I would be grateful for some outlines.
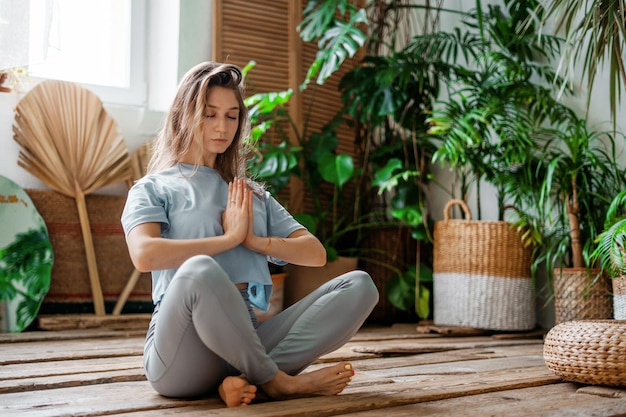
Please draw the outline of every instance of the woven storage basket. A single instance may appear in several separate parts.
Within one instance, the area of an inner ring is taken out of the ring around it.
[[[606,274],[602,274],[600,269],[572,268],[554,269],[554,290],[555,324],[577,320],[613,319],[613,308],[611,299],[610,282],[609,278]]]
[[[51,190],[28,189],[27,192],[46,223],[55,256],[55,263],[52,270],[50,289],[44,300],[44,307],[85,303],[90,303],[92,298],[89,282],[85,252],[76,205],[73,199]],[[115,301],[123,289],[127,279],[134,269],[129,256],[120,220],[126,196],[94,195],[86,195],[86,203],[90,219],[100,278],[105,301]],[[151,302],[151,280],[149,274],[142,274],[141,278],[128,299],[135,302]]]
[[[626,325],[626,321],[606,320],[582,320],[561,323],[552,328],[546,336],[544,343],[544,359],[547,367],[564,380],[580,383],[626,387]]]
[[[617,320],[626,320],[626,275],[612,279],[613,295],[614,318]]]
[[[444,220],[435,223],[434,232],[434,261],[433,268],[434,310],[434,321],[436,325],[458,326],[496,330],[529,330],[536,326],[535,297],[530,271],[531,261],[531,249],[524,246],[520,233],[505,221],[473,221],[468,207],[462,200],[452,200],[444,207]],[[450,210],[455,205],[459,205],[465,213],[467,220],[458,220],[450,219]]]

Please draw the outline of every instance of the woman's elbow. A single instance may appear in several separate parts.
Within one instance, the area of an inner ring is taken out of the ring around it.
[[[310,266],[318,267],[322,267],[326,265],[327,261],[327,255],[325,247],[320,243],[315,251],[312,251],[313,255],[311,261],[312,259],[312,265]]]
[[[159,268],[155,268],[154,262],[155,256],[154,250],[155,248],[153,234],[157,232],[149,229],[151,225],[143,224],[132,229],[128,234],[126,238],[127,247],[130,259],[136,269],[141,272],[149,272]]]
[[[142,254],[138,253],[133,253],[131,250],[130,255],[131,261],[136,269],[140,272],[145,273],[145,272],[149,272],[153,269],[150,266],[150,262],[147,258],[146,256],[142,256]]]
[[[138,271],[143,273],[146,272],[150,272],[154,269],[152,263],[152,257],[145,246],[147,245],[132,244],[128,243],[128,250],[130,257],[131,262]]]

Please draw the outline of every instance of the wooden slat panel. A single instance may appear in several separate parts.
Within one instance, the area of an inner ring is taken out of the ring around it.
[[[0,415],[6,416],[10,415],[36,417],[49,417],[62,415],[69,416],[92,416],[116,414],[146,410],[160,410],[167,409],[172,411],[179,407],[189,406],[190,404],[201,405],[205,411],[215,408],[224,408],[223,403],[216,397],[201,399],[195,401],[171,399],[158,395],[146,380],[137,382],[125,382],[75,387],[37,391],[3,394],[0,398]]]
[[[248,75],[247,81],[249,93],[276,91],[282,91],[288,89],[290,53],[288,46],[288,28],[286,24],[289,3],[285,0],[275,0],[270,2],[234,0],[217,0],[222,6],[218,8],[220,15],[214,17],[220,28],[214,40],[216,44],[216,54],[213,59],[220,61],[230,62],[243,67],[250,61],[256,61],[256,66]]]
[[[6,365],[18,363],[41,362],[71,359],[80,359],[104,357],[133,356],[143,354],[144,338],[136,337],[135,338],[115,339],[87,339],[75,341],[52,341],[44,344],[28,343],[24,343],[4,344],[0,345],[0,365]]]
[[[411,404],[470,395],[551,384],[559,381],[544,367],[537,368],[511,369],[476,374],[470,381],[460,384],[457,375],[434,377],[426,381],[389,383],[377,385],[374,390],[371,386],[349,387],[340,395],[332,397],[316,397],[293,400],[255,404],[251,406],[229,409],[225,408],[213,409],[209,412],[201,407],[196,406],[192,408],[138,412],[135,416],[150,416],[173,415],[190,417],[211,415],[220,416],[290,417],[307,416],[328,416],[348,413],[353,414],[361,411],[376,410],[379,415],[385,415],[388,408]]]
[[[0,380],[8,384],[11,380],[42,377],[85,373],[86,372],[97,372],[117,370],[125,370],[142,368],[143,365],[142,356],[122,356],[122,357],[69,360],[29,363],[20,363],[2,366],[2,372],[0,375]]]
[[[618,416],[626,414],[626,397],[619,397],[614,401],[608,403],[597,396],[580,394],[575,384],[563,383],[537,387],[533,387],[516,390],[503,391],[422,403],[399,407],[385,409],[384,417],[443,417],[508,416],[512,415],[527,416],[552,416],[556,417],[577,416]],[[380,409],[365,412],[344,414],[340,416],[363,417],[380,417]],[[626,394],[623,390],[609,389],[613,395]]]
[[[27,333],[16,335],[12,343],[0,343],[0,359],[8,355],[20,359],[15,363],[2,366],[0,374],[0,415],[56,416],[61,415],[93,416],[97,415],[156,416],[175,414],[179,416],[220,415],[288,416],[361,415],[365,416],[434,415],[457,415],[449,412],[457,407],[475,414],[508,414],[507,404],[514,404],[515,411],[525,415],[618,415],[623,411],[626,390],[583,386],[570,400],[559,403],[568,413],[558,414],[551,402],[542,399],[560,397],[550,385],[578,387],[574,384],[564,384],[543,364],[541,339],[501,339],[499,334],[493,336],[455,337],[413,333],[415,324],[388,328],[364,329],[341,349],[323,357],[319,362],[309,367],[306,372],[325,366],[324,362],[336,362],[351,357],[356,374],[352,382],[341,395],[334,397],[318,397],[276,402],[260,397],[252,406],[227,410],[216,396],[199,400],[178,400],[159,396],[144,379],[140,354],[120,355],[121,351],[130,351],[143,347],[143,337],[110,337],[109,332],[102,332],[102,337],[68,340],[40,339],[36,341]],[[376,352],[402,352],[400,356],[383,356],[379,353],[359,353],[354,351],[364,346]],[[524,389],[537,386],[543,394],[540,402],[532,398]],[[446,349],[440,352],[413,354],[405,352],[424,345],[427,350]],[[50,336],[67,337],[68,332],[50,332]],[[477,397],[489,392],[500,393],[494,396]],[[463,346],[486,346],[464,350]],[[93,330],[75,332],[93,335]],[[73,359],[74,355],[88,359]],[[571,388],[565,395],[573,395]]]

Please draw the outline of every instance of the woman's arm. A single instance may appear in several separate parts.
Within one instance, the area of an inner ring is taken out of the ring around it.
[[[185,260],[195,255],[204,254],[212,256],[236,247],[240,243],[231,235],[226,235],[196,239],[167,239],[160,236],[161,227],[159,223],[145,223],[137,226],[128,233],[127,241],[130,257],[137,270],[145,272],[179,267]]]
[[[248,225],[247,234],[242,244],[249,249],[265,255],[273,257],[292,264],[304,266],[318,267],[326,265],[326,251],[324,247],[318,239],[306,229],[299,229],[293,232],[286,238],[274,236],[266,236],[260,237],[254,234],[254,213],[252,203],[252,197],[248,202]]]
[[[255,235],[249,235],[243,243],[246,247],[257,252],[279,259],[292,264],[306,266],[318,267],[326,265],[326,253],[325,249],[319,240],[306,229],[299,229],[290,234],[287,238],[275,237],[259,237]]]
[[[180,267],[184,261],[195,255],[206,255],[213,256],[234,248],[243,242],[248,232],[249,208],[252,200],[251,192],[246,190],[243,181],[237,180],[229,186],[228,202],[222,217],[222,222],[224,234],[220,236],[192,239],[170,239],[161,237],[161,224],[155,222],[139,224],[127,234],[127,243],[131,259],[135,267],[142,272]]]

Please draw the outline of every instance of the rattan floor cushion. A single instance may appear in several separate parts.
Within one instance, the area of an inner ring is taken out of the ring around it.
[[[586,384],[616,386],[626,387],[626,320],[582,320],[561,323],[552,328],[546,336],[544,344],[544,359],[547,367],[564,380]]]

